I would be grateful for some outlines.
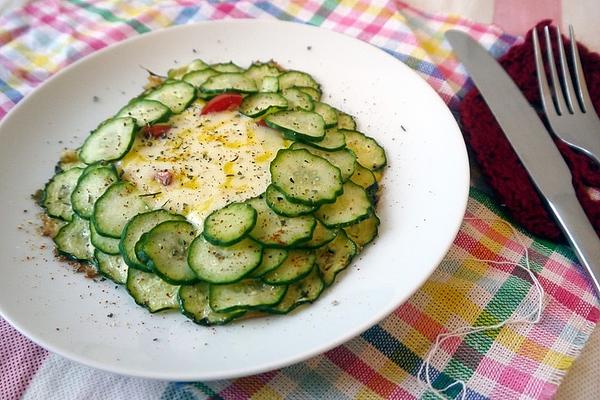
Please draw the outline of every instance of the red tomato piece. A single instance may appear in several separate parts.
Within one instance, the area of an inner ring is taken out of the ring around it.
[[[225,93],[218,95],[207,102],[204,106],[201,112],[201,116],[209,113],[219,112],[238,109],[242,102],[243,98],[240,94],[234,93]]]
[[[142,127],[141,132],[146,135],[156,138],[158,138],[162,136],[166,133],[171,129],[171,125],[167,124],[158,124],[154,125],[150,125]]]
[[[257,125],[261,126],[268,127],[268,126],[264,120],[265,119],[261,119],[256,121]]]

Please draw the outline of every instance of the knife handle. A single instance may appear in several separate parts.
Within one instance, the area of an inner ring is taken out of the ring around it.
[[[600,240],[579,202],[574,191],[564,193],[548,198],[549,205],[562,231],[565,235],[580,261],[587,270],[591,280],[596,289],[596,293],[600,296]]]

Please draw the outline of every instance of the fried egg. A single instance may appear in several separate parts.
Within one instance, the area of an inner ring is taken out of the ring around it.
[[[136,185],[150,205],[184,215],[191,222],[199,227],[211,212],[233,202],[243,201],[259,195],[265,191],[270,181],[269,165],[280,149],[285,148],[288,144],[277,131],[256,124],[254,120],[234,111],[229,111],[200,115],[202,103],[196,103],[180,114],[173,116],[169,121],[171,128],[164,136],[156,138],[138,135],[130,151],[119,164],[124,179]]]

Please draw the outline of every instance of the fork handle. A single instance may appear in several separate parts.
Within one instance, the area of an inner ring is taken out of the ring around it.
[[[548,198],[549,205],[563,233],[564,233],[582,265],[586,268],[592,282],[596,289],[596,293],[600,296],[600,240],[579,202],[574,191],[564,193]]]

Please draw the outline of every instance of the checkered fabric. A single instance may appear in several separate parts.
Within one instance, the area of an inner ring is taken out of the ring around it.
[[[489,197],[473,187],[467,211],[469,218],[464,224],[444,261],[420,290],[385,320],[347,343],[317,357],[280,370],[234,380],[191,383],[161,382],[130,378],[97,371],[50,354],[31,343],[0,319],[0,398],[53,399],[245,399],[313,399],[436,398],[416,377],[424,358],[438,335],[466,325],[493,325],[510,316],[524,313],[533,305],[535,294],[528,276],[519,267],[474,261],[478,259],[507,260],[523,263],[523,251],[513,234],[501,220],[507,220]],[[498,57],[518,40],[501,32],[498,28],[471,23],[456,16],[428,15],[397,1],[273,1],[208,2],[131,0],[127,1],[40,0],[0,17],[0,117],[4,115],[20,100],[50,76],[77,59],[116,42],[160,28],[206,20],[237,18],[273,18],[311,24],[338,31],[376,45],[418,71],[454,111],[468,84],[465,71],[450,54],[449,46],[442,37],[445,30],[452,28],[467,31]],[[459,379],[465,382],[467,399],[516,398],[525,399],[552,398],[562,377],[579,352],[600,316],[597,299],[569,248],[519,234],[530,252],[531,265],[545,290],[544,311],[539,324],[515,324],[446,341],[432,359],[431,370],[434,387],[443,387]],[[450,398],[458,397],[460,388],[456,385],[447,393]]]

